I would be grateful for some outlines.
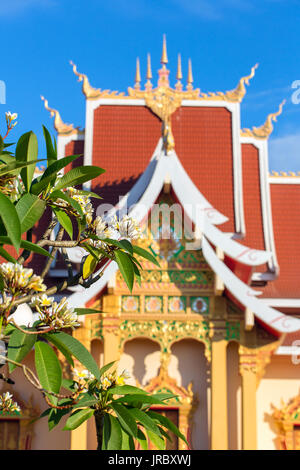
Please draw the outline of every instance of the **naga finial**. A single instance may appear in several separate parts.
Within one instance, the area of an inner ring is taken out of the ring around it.
[[[60,114],[56,109],[50,108],[48,104],[48,100],[41,96],[41,98],[44,102],[45,109],[50,112],[50,116],[55,118],[54,119],[54,127],[58,134],[62,135],[68,135],[76,132],[78,131],[74,128],[73,124],[67,124],[62,121]]]
[[[90,84],[87,75],[84,74],[77,71],[77,67],[71,60],[70,63],[72,65],[73,71],[76,76],[78,76],[78,80],[79,82],[83,82],[82,86],[82,90],[86,98],[96,98],[101,94],[101,90],[99,89],[93,88]]]
[[[250,79],[254,77],[256,68],[258,67],[258,64],[255,64],[251,69],[251,71],[249,75],[241,78],[237,86],[234,90],[226,92],[226,97],[231,101],[236,101],[241,102],[246,93],[246,89],[245,84],[249,86],[249,83]]]
[[[252,129],[248,129],[246,128],[241,130],[241,136],[244,137],[254,137],[258,139],[266,139],[269,137],[273,130],[273,126],[272,122],[276,122],[278,117],[282,112],[283,105],[285,104],[286,100],[283,100],[280,104],[277,112],[272,113],[268,115],[266,120],[264,124],[262,126],[258,127],[253,127]]]

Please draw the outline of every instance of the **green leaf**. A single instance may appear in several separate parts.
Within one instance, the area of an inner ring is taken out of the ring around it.
[[[99,377],[102,377],[103,374],[113,366],[116,362],[117,361],[113,361],[103,366],[99,371]]]
[[[11,334],[8,346],[7,357],[12,360],[16,362],[21,362],[29,352],[30,352],[36,341],[36,335],[31,335],[24,333],[17,329]],[[9,362],[9,371],[10,373],[14,370],[16,366]]]
[[[0,154],[4,148],[4,141],[1,135],[0,138]]]
[[[3,153],[0,157],[0,161],[5,159],[7,160],[6,165],[0,168],[0,176],[7,174],[15,175],[15,176],[19,174],[21,169],[27,167],[31,165],[36,165],[37,162],[40,162],[44,160],[34,160],[26,162],[19,162],[14,160],[13,162],[9,161],[13,158],[11,157],[4,158]]]
[[[19,162],[28,162],[37,159],[38,153],[38,143],[36,135],[31,131],[22,135],[17,143],[15,154],[16,160]],[[26,191],[29,192],[30,187],[31,183],[34,173],[35,169],[35,165],[31,165],[21,170],[21,175]]]
[[[129,385],[117,385],[109,389],[109,393],[118,394],[116,395],[139,394],[146,395],[146,392],[143,390],[137,387]]]
[[[152,443],[156,446],[158,450],[165,450],[166,446],[166,444],[165,439],[159,436],[151,431],[147,429],[147,434]]]
[[[55,190],[50,195],[49,199],[53,200],[54,201],[58,199],[58,198],[62,199],[68,203],[81,217],[84,217],[84,214],[82,209],[79,203],[71,197],[70,197],[65,193],[63,191]]]
[[[90,191],[82,190],[77,190],[78,194],[87,196],[91,198],[103,199],[102,197],[95,193]]]
[[[133,247],[131,243],[127,240],[125,239],[123,239],[119,241],[122,246],[124,247],[125,251],[129,252],[132,256],[133,254]]]
[[[83,279],[87,279],[90,275],[92,275],[95,270],[98,263],[98,260],[95,259],[93,255],[91,255],[91,254],[87,256],[83,264],[83,274],[82,272]]]
[[[47,157],[48,165],[46,166],[49,166],[52,162],[57,160],[57,153],[53,145],[52,141],[51,136],[47,128],[43,125],[43,129],[44,137],[46,145]]]
[[[71,412],[69,406],[68,408],[60,409],[51,408],[49,411],[48,416],[48,426],[50,432],[54,427],[58,425],[62,417]],[[68,399],[63,399],[65,400],[61,400],[58,402],[59,406],[65,406],[69,404],[71,404],[72,400]]]
[[[18,202],[15,207],[19,217],[21,225],[21,233],[27,232],[42,216],[46,207],[46,202],[34,195],[29,193],[25,193]]]
[[[96,398],[92,395],[88,393],[84,393],[83,397],[73,406],[73,409],[80,408],[85,408],[90,407],[94,405],[99,402],[99,399]]]
[[[127,255],[123,252],[119,250],[118,250],[114,252],[115,256],[115,259],[119,267],[121,273],[130,291],[132,291],[134,280],[134,270],[132,262],[128,255]]]
[[[166,417],[159,413],[149,410],[148,412],[147,410],[147,415],[151,417],[153,419],[155,419],[164,427],[175,434],[175,435],[181,439],[188,445],[188,443],[185,437],[179,430],[172,421],[171,421]]]
[[[83,315],[87,315],[91,314],[102,313],[102,311],[91,308],[74,308],[75,311],[78,316]]]
[[[58,221],[61,225],[66,231],[71,239],[73,238],[73,227],[72,222],[70,218],[63,210],[57,209],[56,208],[52,210],[55,214],[58,220]]]
[[[161,437],[161,433],[160,433],[159,429],[154,420],[153,420],[144,412],[137,408],[131,408],[130,411],[131,414],[134,418],[137,421],[142,425],[143,425],[145,429],[149,430],[155,434],[156,434]]]
[[[32,251],[37,253],[51,258],[51,254],[48,251],[41,247],[33,243],[26,240],[21,240],[21,245],[20,243],[21,248],[26,249],[24,250]],[[9,237],[5,236],[0,236],[0,243],[6,244],[8,245],[12,245],[12,243]],[[16,262],[13,257],[14,262]]]
[[[81,362],[96,378],[96,379],[100,380],[99,369],[96,362],[93,357],[85,347],[75,338],[61,331],[60,332],[48,333],[47,336],[51,342],[56,341],[56,344],[61,344],[68,353],[73,356]]]
[[[95,178],[106,171],[101,168],[96,166],[80,166],[82,167],[73,168],[59,180],[54,189],[62,189],[69,186],[74,186],[79,185],[85,182]]]
[[[147,439],[145,435],[139,427],[138,429],[138,433],[137,440],[141,446],[142,450],[148,450],[148,443]]]
[[[151,253],[144,249],[138,246],[134,245],[133,246],[133,251],[138,255],[148,260],[159,267],[160,266],[157,260]]]
[[[74,367],[74,362],[72,358],[72,356],[68,348],[66,348],[62,342],[58,339],[56,333],[52,334],[47,333],[43,335],[43,337],[53,344],[65,357],[71,366]]]
[[[55,353],[51,347],[46,343],[39,341],[35,343],[35,365],[39,380],[42,386],[46,391],[50,391],[55,393],[59,393],[62,381],[62,370],[58,359]],[[49,399],[53,404],[57,404],[57,398],[49,395]]]
[[[63,430],[73,430],[80,426],[83,422],[87,420],[94,415],[95,410],[94,410],[87,408],[88,409],[77,410],[73,413],[71,415],[66,422],[66,424]]]
[[[4,194],[0,192],[0,214],[7,233],[11,240],[13,245],[16,249],[18,251],[20,247],[21,237],[21,227],[18,215],[15,207],[11,201]]]
[[[8,253],[1,245],[0,248],[0,256],[4,258],[6,260],[15,264],[16,262],[15,258]]]
[[[110,414],[106,413],[104,414],[103,433],[102,450],[122,450],[122,430],[120,425],[117,419]]]
[[[62,158],[49,165],[39,180],[34,180],[31,187],[31,193],[35,194],[39,194],[45,189],[46,189],[49,184],[55,182],[57,172],[64,168],[70,163],[81,156],[79,155],[74,155]]]
[[[135,438],[137,437],[137,425],[135,420],[128,409],[120,403],[112,402],[111,404],[110,402],[110,407],[114,410],[121,424],[125,431]]]
[[[134,441],[132,436],[126,432],[125,431],[122,427],[121,429],[122,433],[122,450],[135,450],[135,446]]]
[[[129,394],[115,400],[115,403],[126,403],[130,405],[132,404],[135,406],[136,403],[140,403],[144,405],[150,405],[154,404],[161,405],[165,405],[164,401],[161,400],[152,395],[148,395],[140,393],[138,394]],[[111,392],[111,388],[109,391]]]

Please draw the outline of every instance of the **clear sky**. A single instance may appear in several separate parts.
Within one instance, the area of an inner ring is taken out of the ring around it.
[[[1,48],[0,80],[6,83],[6,104],[1,104],[0,130],[5,128],[4,111],[19,112],[18,125],[11,135],[13,140],[26,131],[31,130],[37,133],[41,146],[41,157],[44,150],[41,137],[41,123],[53,131],[53,123],[40,98],[43,94],[49,101],[49,105],[59,110],[65,122],[84,127],[85,103],[80,84],[73,73],[69,61],[73,59],[80,71],[87,74],[92,85],[97,88],[125,91],[134,81],[136,56],[140,56],[142,77],[146,72],[146,54],[151,53],[154,82],[156,82],[156,71],[160,66],[162,35],[166,33],[171,82],[175,82],[177,54],[181,52],[184,80],[186,79],[188,58],[192,58],[194,85],[204,91],[225,91],[235,88],[240,78],[248,74],[252,66],[258,62],[259,66],[241,106],[242,127],[259,126],[264,122],[268,114],[277,110],[280,102],[286,98],[286,104],[274,127],[274,131],[270,139],[270,170],[300,171],[300,92],[292,103],[293,82],[300,79],[300,0],[87,0],[0,0]]]

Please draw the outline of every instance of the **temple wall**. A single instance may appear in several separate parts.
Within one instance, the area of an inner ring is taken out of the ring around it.
[[[61,431],[65,423],[64,417],[56,428],[49,432],[47,418],[45,417],[37,421],[34,425],[34,436],[32,441],[31,450],[66,450],[70,449],[70,432],[66,431]],[[20,398],[25,404],[29,403],[32,396],[33,407],[39,411],[38,416],[48,407],[40,392],[33,387],[24,376],[22,371],[17,367],[10,376],[15,382],[11,391],[16,401]],[[34,353],[32,350],[24,362],[30,369],[34,370]],[[4,382],[0,381],[0,393],[6,390]],[[5,373],[2,368],[1,372]]]
[[[239,366],[238,343],[234,342],[230,342],[227,347],[227,382],[228,404],[228,446],[230,450],[241,450],[242,446],[242,429],[241,424],[242,420],[241,413],[242,400],[241,377],[239,374]]]
[[[276,432],[272,417],[272,404],[277,408],[282,408],[281,399],[286,404],[290,399],[298,395],[300,387],[300,366],[292,364],[291,356],[278,356],[274,355],[271,362],[267,367],[266,372],[257,390],[257,434],[258,450],[276,450]]]

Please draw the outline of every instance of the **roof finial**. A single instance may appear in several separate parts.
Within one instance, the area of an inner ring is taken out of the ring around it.
[[[166,36],[164,33],[163,38],[163,47],[162,51],[161,64],[165,65],[166,64],[168,63],[167,52],[166,40]]]
[[[147,75],[146,73],[147,83],[146,81],[145,87],[146,91],[150,91],[152,89],[152,85],[151,81],[152,77],[151,62],[151,57],[149,53],[148,52],[147,59]]]
[[[193,81],[192,68],[192,64],[191,59],[189,59],[188,64],[188,74],[187,83],[187,87],[186,87],[188,91],[191,91],[193,88]]]
[[[178,54],[177,72],[176,76],[177,80],[177,82],[174,88],[178,91],[182,91],[182,86],[181,79],[183,78],[182,73],[181,60],[181,56],[182,55]]]
[[[62,121],[60,114],[57,110],[49,107],[48,104],[48,100],[41,96],[41,98],[44,102],[45,109],[50,112],[50,117],[55,117],[54,120],[54,127],[58,134],[63,134],[65,135],[74,133],[79,132],[78,129],[74,128],[73,124],[67,124]]]
[[[246,137],[254,137],[258,139],[268,139],[273,130],[273,126],[272,121],[275,122],[277,121],[277,117],[282,113],[282,108],[286,101],[284,99],[280,104],[277,112],[272,113],[268,115],[266,120],[264,124],[262,126],[258,127],[254,127],[251,129],[246,128],[241,130],[241,136]]]
[[[139,58],[137,58],[136,61],[136,68],[135,83],[134,87],[136,90],[140,90],[141,86],[140,85],[141,81],[140,66]]]
[[[166,37],[164,33],[163,38],[163,45],[161,61],[162,67],[158,72],[159,76],[158,83],[158,87],[169,87],[169,70],[167,70],[166,65],[168,62],[167,54],[166,41]]]

